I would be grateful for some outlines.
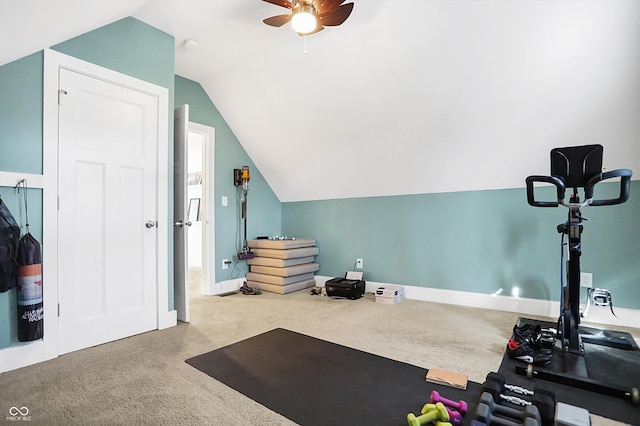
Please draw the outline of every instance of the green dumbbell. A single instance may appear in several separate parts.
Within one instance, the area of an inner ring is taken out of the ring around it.
[[[450,421],[446,421],[438,420],[434,421],[434,426],[460,426],[460,422],[456,423],[454,421],[453,415],[460,415],[456,412],[452,412],[449,408],[445,406],[450,417]],[[428,403],[423,406],[421,413],[425,414],[436,409],[434,404]],[[461,422],[461,416],[460,419]]]
[[[407,414],[408,426],[422,426],[435,421],[441,421],[448,422],[450,418],[445,406],[440,402],[435,405],[435,409],[417,417],[412,413]]]
[[[460,426],[462,423],[462,415],[458,411],[454,411],[445,405],[450,418],[448,422],[454,426]],[[421,413],[424,414],[435,409],[435,404],[427,403],[422,407]],[[446,422],[445,424],[441,426],[446,426]]]

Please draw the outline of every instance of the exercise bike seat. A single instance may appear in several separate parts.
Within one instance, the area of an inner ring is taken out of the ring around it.
[[[526,178],[527,196],[528,203],[535,207],[557,207],[561,205],[571,208],[579,208],[587,205],[598,206],[620,204],[626,202],[629,196],[632,171],[628,169],[619,169],[602,173],[603,146],[598,144],[558,148],[551,149],[551,176],[534,175]],[[597,183],[614,178],[620,178],[620,190],[617,198],[601,199],[594,199],[594,188]],[[535,183],[544,183],[554,185],[556,189],[557,200],[552,201],[543,201],[535,199]],[[565,201],[566,188],[572,188],[573,192],[569,202]],[[578,188],[583,188],[585,201],[580,202],[578,195]]]

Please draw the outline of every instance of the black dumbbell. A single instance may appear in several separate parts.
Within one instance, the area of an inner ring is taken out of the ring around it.
[[[507,389],[515,393],[528,396],[532,396],[536,394],[544,394],[550,396],[553,401],[556,401],[555,393],[550,389],[545,388],[536,386],[533,391],[523,387],[516,385],[511,384],[507,384],[505,378],[501,373],[491,372],[487,374],[485,382],[491,381],[499,384],[503,389]]]
[[[536,406],[540,413],[543,424],[553,424],[555,413],[556,398],[555,394],[552,390],[541,387],[535,387],[533,391],[519,386],[507,384],[505,382],[504,376],[498,373],[490,372],[487,376],[481,391],[490,393],[496,401],[504,400],[522,406],[531,404]],[[529,396],[531,401],[525,400],[516,396],[504,395],[505,388],[515,393]]]
[[[487,392],[482,392],[479,403],[488,406],[490,409],[492,414],[494,413],[506,417],[523,421],[526,417],[533,418],[540,425],[542,422],[538,408],[533,405],[526,405],[521,409],[519,409],[502,405],[496,402],[491,394]],[[478,420],[485,421],[478,415],[478,410],[475,415]]]
[[[493,412],[490,407],[486,404],[480,403],[476,410],[476,418],[480,421],[475,423],[477,424],[480,422],[485,425],[518,426],[540,426],[540,423],[535,419],[531,417],[526,417],[519,421],[511,420],[493,415]]]

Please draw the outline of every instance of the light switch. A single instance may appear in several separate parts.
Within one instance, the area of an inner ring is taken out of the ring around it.
[[[222,206],[226,207],[227,205],[228,207],[228,197],[226,196],[222,196]]]

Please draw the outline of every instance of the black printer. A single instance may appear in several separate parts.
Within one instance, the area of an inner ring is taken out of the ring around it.
[[[325,286],[327,296],[336,297],[345,297],[353,300],[361,298],[364,294],[365,290],[365,281],[360,279],[352,279],[337,277],[330,280],[326,281]]]

